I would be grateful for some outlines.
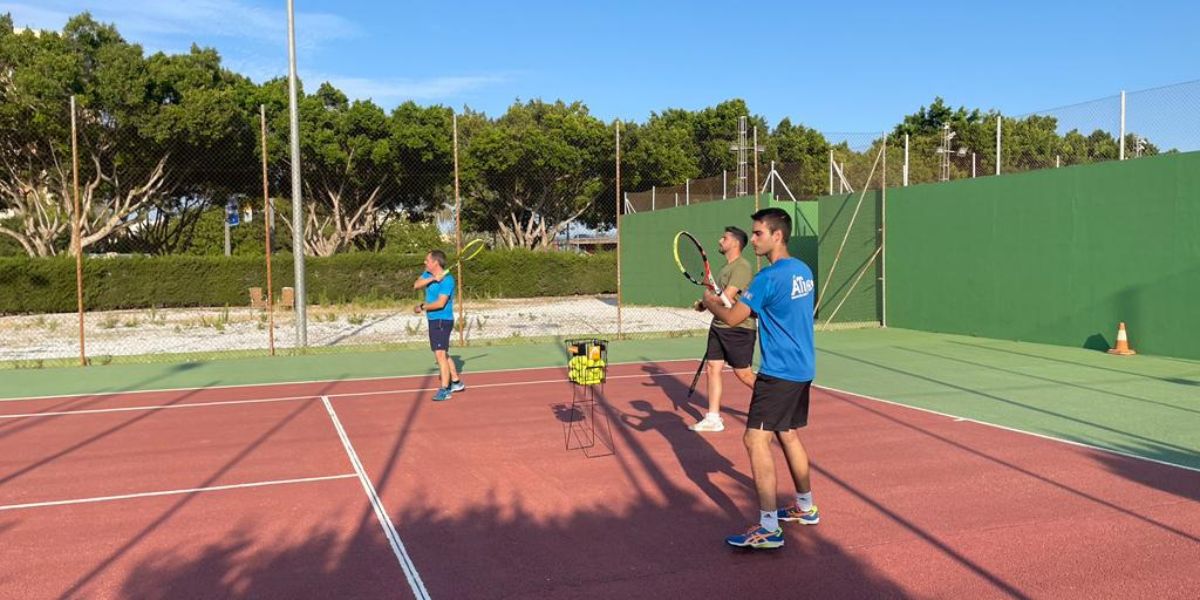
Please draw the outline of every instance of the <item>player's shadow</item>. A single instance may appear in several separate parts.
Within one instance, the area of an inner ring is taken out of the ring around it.
[[[742,515],[731,498],[710,479],[715,474],[725,475],[748,489],[754,489],[753,479],[735,469],[731,461],[716,451],[703,435],[690,431],[681,416],[673,412],[657,410],[646,400],[633,400],[629,406],[639,414],[620,413],[619,418],[623,424],[635,431],[643,432],[652,431],[659,433],[671,446],[688,478],[719,507],[734,519]]]
[[[650,382],[641,383],[643,386],[660,388],[670,401],[673,408],[677,410],[681,409],[696,422],[704,416],[707,409],[707,393],[704,389],[707,384],[707,373],[702,373],[695,392],[689,398],[688,393],[689,387],[675,375],[668,372],[661,367],[651,364],[640,367],[649,375]],[[739,389],[743,387],[742,383],[729,373],[723,373],[726,396],[733,389]],[[722,406],[722,412],[732,415],[743,421],[748,415],[743,411]]]

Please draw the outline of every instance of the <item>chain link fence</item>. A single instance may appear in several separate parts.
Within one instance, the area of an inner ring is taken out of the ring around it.
[[[677,130],[642,130],[636,159],[622,156],[635,142],[619,142],[621,126],[598,120],[580,103],[517,102],[499,117],[407,103],[388,111],[324,85],[300,98],[300,214],[294,214],[286,80],[252,85],[219,68],[219,59],[201,54],[144,58],[146,98],[123,97],[95,88],[104,81],[38,71],[21,61],[58,47],[9,35],[0,43],[0,246],[0,365],[26,367],[64,363],[193,358],[426,345],[427,323],[412,307],[424,298],[413,287],[428,251],[441,248],[453,260],[470,240],[485,240],[490,250],[452,269],[459,284],[454,298],[458,344],[514,344],[582,336],[626,337],[687,335],[708,328],[708,316],[680,307],[627,305],[620,292],[618,232],[622,216],[759,195],[794,201],[839,194],[854,200],[869,190],[1200,149],[1200,81],[1140,91],[1014,117],[931,106],[890,132],[834,133],[781,124],[772,132],[757,118],[730,124],[727,138],[699,140],[700,157],[678,156]],[[298,222],[305,263],[304,286],[297,286],[292,246]]]
[[[301,214],[293,215],[285,106],[263,107],[260,115],[243,114],[233,133],[214,144],[143,143],[144,130],[119,127],[82,103],[73,116],[85,126],[78,137],[80,210],[75,212],[70,128],[5,149],[5,227],[22,238],[21,253],[32,258],[0,258],[0,279],[13,285],[0,298],[0,360],[8,366],[31,367],[77,362],[173,360],[335,349],[425,346],[427,318],[411,309],[425,297],[412,289],[428,251],[440,249],[454,260],[462,246],[475,239],[486,241],[489,251],[451,268],[459,284],[454,300],[458,344],[517,344],[580,335],[614,337],[674,335],[708,326],[702,316],[683,308],[621,307],[617,295],[615,130],[576,107],[530,102],[493,121],[474,114],[460,119],[446,109],[405,107],[389,115],[318,95],[320,106],[301,106]],[[302,223],[307,299],[297,297],[291,253],[295,221]],[[573,141],[550,161],[544,154],[545,139],[530,139],[528,118],[546,135]],[[77,289],[71,228],[79,214],[83,252]],[[582,130],[556,130],[572,112],[588,125]],[[18,156],[49,156],[47,164],[17,161]],[[307,310],[301,323],[296,308],[302,301]],[[35,198],[20,190],[49,190]],[[77,312],[76,291],[84,298]]]

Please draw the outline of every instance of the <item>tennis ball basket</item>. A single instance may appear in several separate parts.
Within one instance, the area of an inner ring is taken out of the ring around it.
[[[607,340],[593,339],[575,339],[566,341],[566,345],[568,357],[568,377],[571,382],[580,385],[597,385],[605,383],[607,368]]]
[[[565,446],[567,450],[581,450],[588,458],[612,454],[611,425],[607,411],[596,405],[601,401],[603,385],[606,380],[608,358],[607,353],[608,341],[594,338],[566,340],[566,349],[568,360],[568,378],[572,385],[572,396],[570,404],[563,406],[561,418],[564,423]],[[596,425],[598,420],[604,422],[598,434]],[[607,449],[607,454],[595,452]]]

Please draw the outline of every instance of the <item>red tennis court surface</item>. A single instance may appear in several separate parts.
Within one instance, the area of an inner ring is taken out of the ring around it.
[[[727,377],[727,432],[701,436],[686,429],[700,410],[684,400],[695,362],[613,366],[604,390],[594,447],[568,450],[563,427],[580,425],[562,369],[469,374],[470,390],[445,403],[432,403],[428,377],[0,401],[0,598],[494,598],[747,597],[885,597],[1196,598],[1200,588],[1200,474],[827,390],[816,394],[805,441],[814,457],[814,487],[823,522],[817,527],[788,526],[784,549],[752,553],[725,547],[723,537],[746,528],[754,513],[749,469],[738,427],[749,393]]]

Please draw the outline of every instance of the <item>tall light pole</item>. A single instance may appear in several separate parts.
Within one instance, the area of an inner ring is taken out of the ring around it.
[[[935,152],[941,155],[941,166],[940,181],[948,181],[950,178],[950,160],[951,154],[955,154],[960,157],[965,157],[968,151],[967,147],[952,148],[952,141],[956,137],[956,133],[950,129],[950,124],[943,124],[942,144]]]
[[[294,13],[294,0],[288,0],[289,87],[290,139],[290,151],[292,188],[293,250],[295,277],[294,288],[294,308],[296,317],[297,339],[297,348],[307,347],[306,320],[305,266],[302,194],[300,159],[298,108],[297,95],[298,80],[296,63]]]

